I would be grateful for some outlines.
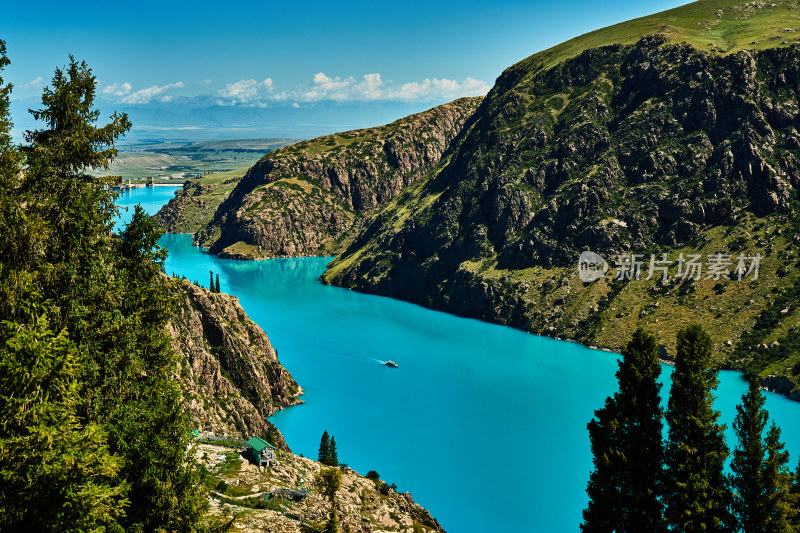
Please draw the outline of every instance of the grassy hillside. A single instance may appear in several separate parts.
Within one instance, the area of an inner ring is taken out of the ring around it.
[[[674,43],[688,43],[700,50],[728,54],[743,50],[759,50],[792,44],[800,41],[800,10],[796,1],[787,0],[738,2],[729,0],[702,0],[669,10],[624,22],[587,33],[531,56],[510,68],[531,73],[539,69],[551,67],[588,49],[615,44],[633,44],[645,35],[659,34]]]
[[[226,172],[216,172],[185,182],[183,190],[179,191],[177,195],[156,214],[155,218],[167,233],[195,233],[211,221],[217,209],[230,194],[247,171],[243,168]]]

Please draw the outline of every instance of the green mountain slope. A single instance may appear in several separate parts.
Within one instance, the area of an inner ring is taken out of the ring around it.
[[[800,38],[796,33],[800,25],[800,13],[796,2],[786,1],[763,2],[759,1],[741,2],[726,0],[702,0],[669,10],[603,28],[577,37],[529,57],[510,68],[522,72],[532,72],[542,68],[547,68],[575,56],[588,49],[615,44],[633,44],[646,35],[659,35],[673,43],[689,43],[699,50],[728,54],[743,50],[760,50],[797,42]]]
[[[616,350],[639,324],[659,333],[666,358],[673,352],[676,330],[690,322],[702,322],[717,341],[718,355],[731,366],[759,373],[772,389],[794,390],[800,368],[795,339],[800,318],[798,254],[797,188],[800,184],[800,108],[800,46],[792,44],[800,24],[796,3],[747,3],[704,1],[590,33],[524,60],[503,73],[443,162],[423,179],[412,184],[364,225],[363,231],[323,276],[326,282],[403,299],[447,311],[506,324],[542,334],[569,338]],[[625,252],[673,259],[667,280],[647,279],[647,263],[642,279],[614,281],[614,258]],[[732,254],[727,278],[678,279],[677,258],[699,253],[707,269],[710,254]],[[612,270],[599,281],[584,284],[577,272],[578,255],[587,248],[608,257]],[[738,256],[761,256],[760,275],[738,281],[734,272]]]
[[[390,200],[406,186],[436,165],[466,120],[479,105],[481,98],[463,98],[382,126],[340,133],[309,140],[270,152],[252,167],[217,208],[210,222],[196,233],[196,241],[222,257],[253,258],[333,254],[342,250],[365,216]],[[190,218],[198,209],[189,208],[185,210],[175,209],[170,221],[173,227],[192,228]],[[195,202],[204,200],[203,191],[187,189],[173,201],[176,206]],[[158,217],[168,219],[166,211],[174,206],[167,206]]]

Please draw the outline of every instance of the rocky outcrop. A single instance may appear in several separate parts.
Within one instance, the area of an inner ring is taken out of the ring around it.
[[[243,532],[300,533],[311,530],[321,530],[330,517],[331,501],[323,496],[315,485],[315,480],[324,466],[315,461],[285,452],[277,453],[277,464],[269,467],[257,467],[239,454],[234,454],[231,449],[201,444],[196,450],[196,457],[218,480],[236,488],[237,497],[229,497],[218,491],[212,491],[209,498],[211,519]],[[363,533],[377,533],[390,531],[432,533],[445,531],[429,512],[414,501],[410,493],[400,493],[379,480],[371,480],[346,467],[339,467],[342,477],[341,487],[336,493],[337,516],[342,530]],[[263,495],[281,489],[310,491],[308,495],[298,501],[274,497],[265,505],[262,500]],[[219,461],[226,458],[228,469],[222,469]],[[231,461],[230,456],[243,458]]]
[[[217,209],[244,174],[243,170],[241,175],[222,179],[217,179],[206,177],[186,181],[183,186],[169,202],[162,207],[154,217],[162,229],[167,233],[195,233],[205,226],[212,218]]]
[[[189,409],[198,429],[220,435],[249,438],[254,435],[270,435],[271,441],[286,447],[281,435],[267,419],[277,410],[299,403],[300,388],[278,360],[277,354],[264,331],[247,317],[236,297],[222,293],[218,294],[184,281],[178,285],[179,299],[178,311],[168,328],[175,351],[181,355],[179,371]]]
[[[359,227],[363,216],[388,202],[407,186],[421,177],[439,162],[468,118],[479,105],[481,98],[464,98],[380,127],[345,132],[306,141],[269,153],[251,168],[217,210],[211,222],[196,235],[196,242],[222,257],[255,258],[328,254],[340,251]]]

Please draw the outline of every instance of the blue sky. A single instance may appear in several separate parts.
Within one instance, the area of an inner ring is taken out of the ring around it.
[[[12,62],[2,76],[14,84],[13,109],[17,132],[34,126],[23,110],[36,106],[43,87],[50,80],[54,67],[66,64],[68,53],[88,62],[98,79],[98,104],[105,115],[116,109],[129,113],[135,125],[132,137],[189,138],[287,136],[308,137],[345,129],[381,124],[459,97],[486,93],[503,69],[534,53],[593,29],[680,5],[680,0],[623,0],[609,4],[584,0],[540,1],[510,1],[302,2],[284,3],[243,1],[231,2],[133,2],[127,3],[14,1],[3,7],[0,33]]]

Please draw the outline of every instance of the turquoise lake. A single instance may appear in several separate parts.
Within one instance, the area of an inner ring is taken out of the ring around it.
[[[317,280],[331,258],[311,258],[240,261],[220,259],[192,245],[189,235],[165,235],[160,242],[170,251],[165,270],[208,285],[209,269],[219,275],[223,291],[237,296],[250,317],[267,332],[283,364],[305,390],[304,404],[284,410],[271,418],[295,453],[315,458],[323,429],[336,437],[339,460],[364,474],[372,469],[430,510],[449,533],[520,532],[577,532],[586,501],[585,486],[592,466],[586,424],[616,387],[617,355],[419,307],[408,303],[324,285]],[[766,408],[781,427],[793,468],[800,453],[800,403],[769,393]],[[730,426],[746,384],[736,372],[722,372],[716,405],[729,429],[729,447],[735,444]],[[153,214],[175,193],[171,187],[126,190],[118,202],[122,207],[140,203]],[[388,358],[397,361],[400,368],[388,368],[380,363]],[[662,382],[667,383],[670,367],[663,365]]]

